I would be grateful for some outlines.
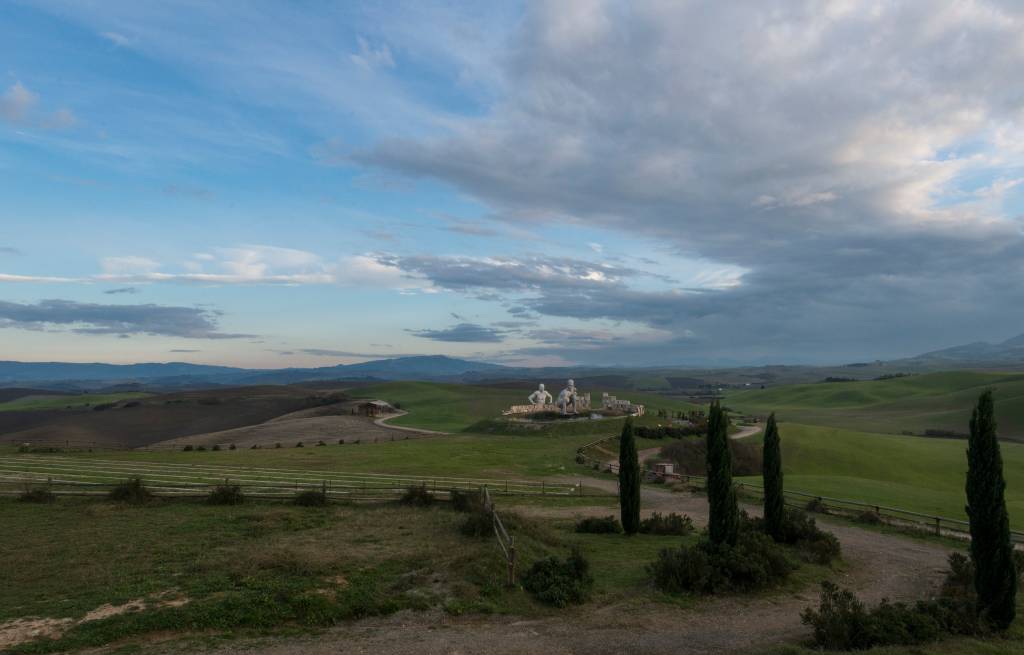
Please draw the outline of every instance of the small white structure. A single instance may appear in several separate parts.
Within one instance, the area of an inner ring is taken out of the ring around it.
[[[643,416],[645,412],[645,405],[634,404],[627,400],[623,399],[619,399],[615,396],[607,393],[602,393],[602,406],[606,409],[618,411],[634,416]]]
[[[654,464],[654,470],[655,474],[659,476],[672,475],[674,472],[674,465],[670,463],[659,462]]]

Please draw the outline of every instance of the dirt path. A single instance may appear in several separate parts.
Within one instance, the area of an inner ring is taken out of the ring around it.
[[[396,413],[374,420],[375,425],[389,429],[428,435],[445,435],[450,434],[446,432],[417,428],[393,425],[387,422],[398,417],[408,414],[408,412],[403,410],[398,410]]]
[[[459,655],[483,653],[535,655],[582,654],[704,654],[760,652],[771,645],[798,640],[808,635],[798,618],[802,609],[817,602],[817,589],[808,588],[792,596],[711,598],[692,609],[682,609],[665,603],[628,601],[566,610],[555,616],[535,619],[481,616],[453,617],[440,612],[402,613],[386,618],[365,620],[342,626],[316,636],[231,643],[216,652],[225,655],[247,653],[266,655],[324,655],[337,653]],[[841,576],[840,583],[857,591],[862,599],[874,604],[885,597],[895,600],[921,598],[937,585],[945,566],[946,550],[936,545],[830,523],[828,527],[841,540],[848,571]],[[653,487],[643,487],[644,511],[673,511],[689,514],[699,526],[707,522],[706,498]],[[524,507],[517,510],[541,516],[607,514],[608,507],[537,508]],[[614,479],[588,481],[589,485],[615,491]]]

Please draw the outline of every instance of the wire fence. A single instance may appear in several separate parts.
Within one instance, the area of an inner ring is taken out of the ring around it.
[[[874,522],[923,530],[939,535],[970,539],[969,524],[966,520],[923,513],[857,500],[837,498],[807,492],[784,490],[785,504],[794,508]],[[618,435],[583,444],[577,451],[576,462],[617,475],[619,467],[617,463],[598,459],[588,452],[602,443],[615,439]],[[661,472],[649,469],[646,474],[651,481],[674,481],[689,485],[696,489],[702,490],[706,488],[706,476]],[[758,502],[763,501],[763,486],[755,483],[736,481],[735,485],[739,493]],[[1024,544],[1024,532],[1011,530],[1011,538],[1015,544]]]

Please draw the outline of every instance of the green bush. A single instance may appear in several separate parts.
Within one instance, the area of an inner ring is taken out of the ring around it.
[[[145,487],[140,477],[132,477],[125,481],[116,485],[110,492],[108,496],[110,500],[132,504],[143,504],[151,500],[153,497],[152,493]]]
[[[36,488],[26,488],[18,497],[19,502],[36,503],[53,503],[56,499],[56,495],[47,488],[38,487]]]
[[[862,511],[855,517],[855,521],[869,525],[879,525],[882,521],[881,517],[877,512],[870,510]]]
[[[205,451],[207,450],[205,446],[201,445],[200,445],[195,448],[196,451]]]
[[[492,515],[481,505],[477,510],[469,512],[460,527],[461,534],[471,537],[481,538],[494,535],[494,527]]]
[[[321,490],[309,489],[297,493],[292,502],[296,505],[307,507],[321,507],[328,505],[328,499],[326,493]]]
[[[302,441],[300,441],[295,444],[296,449],[297,448],[303,448],[304,446],[304,445]]]
[[[784,512],[778,542],[795,547],[804,560],[819,564],[826,565],[842,554],[839,540],[831,533],[820,529],[817,525],[815,519],[803,511],[787,508]],[[763,518],[749,518],[744,515],[742,519],[745,530],[765,531]]]
[[[425,484],[420,486],[410,486],[400,499],[400,503],[406,505],[424,507],[432,505],[435,499],[434,495],[428,491]]]
[[[671,513],[666,516],[656,512],[653,512],[650,517],[641,521],[639,529],[640,533],[660,535],[685,536],[693,532],[694,528],[691,517],[684,515],[679,515],[675,513]]]
[[[192,452],[194,449],[193,445],[189,444],[188,444],[183,447],[183,452]]]
[[[212,451],[219,451],[221,450],[221,446],[218,444],[214,444],[212,447]]]
[[[482,493],[476,492],[469,492],[453,489],[450,493],[450,498],[452,507],[455,511],[462,512],[475,512],[483,509],[484,502]]]
[[[523,587],[540,601],[560,608],[585,602],[593,585],[593,578],[589,571],[589,564],[578,549],[574,548],[567,559],[563,560],[553,556],[536,562],[522,577]]]
[[[815,647],[829,650],[859,650],[888,645],[913,645],[935,641],[945,634],[965,635],[980,634],[981,628],[972,601],[943,597],[934,600],[920,601],[913,605],[884,601],[869,611],[852,592],[823,581],[819,609],[807,608],[801,615],[802,622],[812,628]]]
[[[610,534],[621,533],[623,530],[619,521],[613,516],[608,516],[604,517],[588,517],[581,519],[576,525],[574,530],[578,533],[603,534]]]
[[[237,446],[233,443],[232,442],[229,446],[229,450],[236,450]]]
[[[713,543],[705,536],[695,545],[663,549],[656,560],[647,566],[648,573],[652,576],[655,586],[668,593],[693,592],[707,594],[736,591],[751,591],[769,587],[787,578],[796,567],[789,559],[782,548],[764,534],[753,530],[742,530],[739,534],[735,545]]]
[[[214,487],[211,491],[207,499],[207,503],[211,505],[236,505],[244,502],[244,496],[239,485],[222,484]]]

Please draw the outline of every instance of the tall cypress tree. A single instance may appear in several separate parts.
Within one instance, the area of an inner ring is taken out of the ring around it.
[[[629,535],[635,534],[639,531],[640,515],[640,470],[632,420],[627,418],[620,437],[619,466],[619,489],[621,522],[625,533]]]
[[[737,539],[739,526],[739,515],[736,494],[732,481],[732,461],[727,432],[728,418],[718,401],[714,401],[710,407],[707,432],[707,488],[709,507],[709,536],[712,543],[734,545]]]
[[[970,522],[971,541],[970,548],[975,570],[975,588],[977,593],[979,610],[997,628],[1006,629],[1014,619],[1017,581],[1008,517],[1004,495],[1005,485],[1001,455],[996,432],[993,395],[990,389],[981,395],[970,421],[969,447],[967,451],[968,467],[966,487],[967,505],[966,509]]]
[[[763,477],[764,499],[764,521],[766,533],[776,541],[781,541],[784,517],[783,475],[780,443],[780,439],[774,412],[769,416],[766,426],[763,439]]]

